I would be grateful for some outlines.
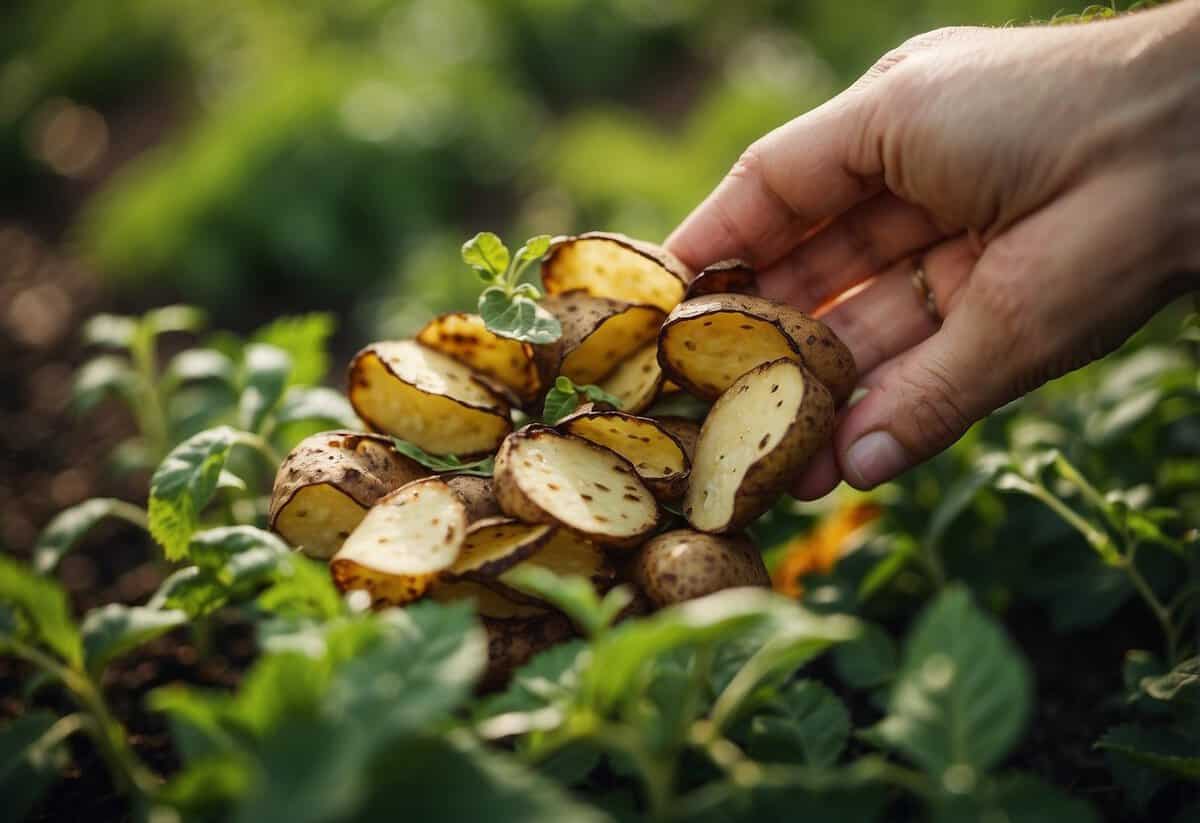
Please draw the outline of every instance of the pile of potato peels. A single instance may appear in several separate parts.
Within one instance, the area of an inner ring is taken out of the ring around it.
[[[593,233],[556,239],[542,261],[543,307],[559,318],[564,334],[553,344],[536,345],[495,335],[477,315],[458,313],[435,318],[413,340],[376,342],[360,351],[349,366],[349,400],[373,433],[333,431],[307,438],[288,455],[276,477],[270,515],[272,528],[309,556],[329,560],[334,581],[344,592],[365,591],[377,607],[405,605],[421,598],[472,601],[489,632],[490,680],[496,682],[539,650],[574,634],[568,618],[510,583],[514,570],[533,565],[588,579],[601,591],[622,581],[637,584],[642,609],[652,609],[731,587],[769,584],[759,552],[741,531],[770,507],[831,434],[836,409],[847,400],[857,377],[851,353],[824,324],[788,306],[757,296],[753,270],[733,260],[694,274],[662,248],[616,234]],[[620,408],[589,402],[553,425],[530,423],[514,430],[514,418],[538,417],[543,398],[561,374],[577,385],[594,384],[620,402]],[[397,449],[393,437],[433,455],[467,460],[495,455],[493,477],[433,471]],[[654,414],[655,403],[678,391],[713,403],[703,421]],[[690,527],[661,530],[682,516]]]

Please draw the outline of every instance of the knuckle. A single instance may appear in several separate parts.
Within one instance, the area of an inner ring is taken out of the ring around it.
[[[765,148],[761,140],[753,143],[744,150],[733,165],[728,174],[730,178],[753,181],[760,181],[764,179],[765,158]]]

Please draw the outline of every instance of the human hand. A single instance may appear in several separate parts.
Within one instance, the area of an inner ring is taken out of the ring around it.
[[[827,493],[843,479],[861,490],[873,487],[948,447],[976,420],[1039,385],[1110,351],[1173,297],[1197,286],[1200,263],[1200,3],[1189,0],[1105,23],[1016,29],[946,29],[915,38],[884,57],[848,91],[754,142],[714,191],[667,240],[669,249],[697,269],[723,258],[742,257],[758,267],[763,294],[817,313],[853,351],[867,394],[842,414],[834,441],[794,484],[793,493],[809,500]],[[929,311],[912,283],[919,266],[937,312]]]

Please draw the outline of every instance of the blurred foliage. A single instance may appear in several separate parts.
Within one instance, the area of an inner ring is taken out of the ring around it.
[[[401,333],[430,311],[463,306],[465,281],[458,277],[457,241],[485,225],[518,234],[607,228],[660,238],[694,205],[752,139],[829,97],[905,37],[940,24],[996,24],[1052,15],[1059,7],[1046,0],[924,0],[908,3],[675,0],[305,0],[170,0],[71,0],[48,5],[31,1],[17,6],[0,32],[0,182],[33,202],[78,177],[91,184],[72,234],[101,271],[125,289],[152,283],[213,309],[240,311],[244,324],[282,308],[355,308],[360,333]]]

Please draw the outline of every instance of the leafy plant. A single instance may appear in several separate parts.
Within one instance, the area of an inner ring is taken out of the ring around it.
[[[542,295],[533,284],[521,281],[522,274],[533,263],[539,261],[549,249],[551,239],[549,235],[539,235],[529,239],[512,255],[497,235],[489,232],[481,232],[465,243],[462,249],[462,258],[487,286],[479,296],[477,309],[487,328],[499,336],[536,344],[552,343],[562,336],[562,328],[557,318],[536,303]]]
[[[594,385],[576,386],[568,377],[560,375],[556,379],[554,384],[545,397],[543,409],[543,422],[552,425],[573,412],[581,403],[590,401],[605,404],[617,409],[621,408],[621,401],[617,398]]]

